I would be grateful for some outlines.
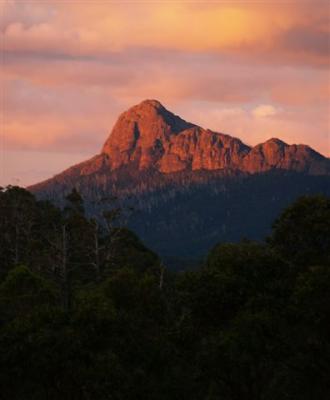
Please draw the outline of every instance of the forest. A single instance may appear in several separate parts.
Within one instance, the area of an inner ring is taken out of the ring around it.
[[[243,239],[237,243],[220,243],[213,247],[197,267],[172,270],[157,254],[146,247],[134,232],[130,231],[125,224],[126,214],[132,211],[117,207],[115,199],[106,199],[107,206],[100,217],[92,217],[86,212],[83,198],[76,189],[68,195],[62,209],[45,200],[40,200],[23,188],[11,186],[0,189],[0,399],[5,400],[187,400],[324,400],[330,396],[330,198],[322,195],[300,197],[278,215],[268,236],[259,242]]]

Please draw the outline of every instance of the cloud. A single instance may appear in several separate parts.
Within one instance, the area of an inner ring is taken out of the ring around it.
[[[8,16],[3,23],[2,41],[2,50],[10,52],[39,52],[76,56],[108,54],[112,52],[121,52],[131,48],[171,49],[185,52],[216,53],[227,53],[264,63],[271,62],[326,66],[329,62],[327,55],[327,36],[330,32],[319,22],[324,20],[324,14],[321,7],[316,7],[308,2],[297,2],[270,4],[216,3],[204,7],[184,2],[129,3],[105,2],[87,2],[83,3],[50,1],[37,3],[26,0],[21,8],[21,2],[15,1],[9,2],[4,14]]]
[[[131,49],[126,52],[107,56],[70,58],[65,56],[53,59],[40,53],[28,53],[23,56],[12,53],[5,58],[3,65],[3,73],[8,80],[25,80],[41,86],[56,87],[66,87],[73,86],[106,89],[110,90],[113,96],[131,96],[136,92],[141,96],[154,97],[197,98],[205,100],[236,102],[262,101],[263,103],[270,100],[282,103],[308,104],[323,101],[328,97],[328,86],[329,74],[327,70],[321,69],[282,67],[271,65],[257,66],[253,63],[238,63],[227,55],[194,54],[185,54],[171,50]]]
[[[98,91],[82,88],[78,91],[63,87],[50,90],[24,81],[15,80],[3,85],[6,95],[3,102],[0,136],[3,140],[6,150],[34,150],[56,152],[70,151],[72,153],[95,153],[100,150],[102,143],[121,109],[120,102],[116,102],[110,95]]]
[[[67,152],[51,152],[23,151],[7,151],[3,156],[3,161],[0,165],[0,186],[13,185],[31,185],[51,177],[60,171],[63,167],[63,165],[72,165],[85,160],[87,155]]]
[[[274,106],[270,105],[260,105],[258,106],[252,110],[252,115],[257,118],[263,118],[276,115],[277,114],[277,110]]]
[[[0,5],[0,30],[3,31],[12,23],[24,23],[25,26],[30,26],[52,20],[56,14],[55,3],[53,6],[49,3],[33,1],[33,4],[29,1],[5,0],[1,0]]]
[[[329,32],[325,29],[317,29],[312,30],[307,26],[294,26],[282,34],[281,40],[284,47],[290,50],[300,52],[308,52],[316,55],[320,55],[325,57],[329,57],[330,47],[330,41]]]

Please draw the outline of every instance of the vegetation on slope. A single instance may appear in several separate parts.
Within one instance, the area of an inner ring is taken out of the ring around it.
[[[221,243],[212,248],[200,269],[184,272],[171,272],[165,269],[159,257],[144,246],[136,236],[121,224],[122,210],[110,205],[102,222],[86,217],[83,200],[75,190],[68,197],[62,211],[48,202],[37,201],[33,195],[21,188],[9,187],[0,191],[0,399],[22,400],[139,399],[247,400],[266,399],[327,399],[330,391],[330,205],[330,199],[320,195],[300,198],[278,217],[267,240],[262,243],[246,240],[239,243]]]

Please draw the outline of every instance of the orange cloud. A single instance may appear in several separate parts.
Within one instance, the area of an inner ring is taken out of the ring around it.
[[[134,47],[150,47],[160,49],[175,49],[181,51],[214,52],[223,52],[238,53],[261,62],[266,62],[270,59],[260,56],[267,53],[273,61],[284,62],[303,62],[320,66],[328,64],[327,37],[329,30],[325,22],[323,9],[307,2],[273,3],[265,4],[251,3],[247,5],[235,2],[217,3],[203,7],[183,2],[130,3],[94,2],[77,3],[71,2],[46,1],[42,3],[37,3],[39,8],[38,15],[45,15],[45,21],[35,20],[35,23],[26,23],[22,14],[18,12],[17,2],[7,2],[7,12],[14,15],[4,26],[2,36],[2,48],[7,51],[40,51],[74,55],[102,54]],[[31,21],[31,11],[26,11],[28,21]],[[14,19],[15,10],[19,17],[18,21]],[[34,3],[30,2],[30,8],[34,8]]]
[[[253,109],[252,114],[254,117],[259,118],[263,118],[276,115],[277,114],[277,110],[274,106],[265,104],[262,104]]]

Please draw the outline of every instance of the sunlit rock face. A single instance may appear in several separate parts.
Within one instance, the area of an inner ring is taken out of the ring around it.
[[[160,171],[166,173],[184,169],[199,170],[203,169],[208,170],[212,170],[230,168],[239,168],[241,159],[249,152],[250,148],[237,139],[226,135],[214,132],[197,127],[193,127],[178,134],[170,138],[169,144],[166,146],[166,150],[160,161],[159,168]]]
[[[157,100],[147,100],[133,107],[127,111],[121,114],[103,148],[102,153],[107,154],[109,157],[111,168],[114,169],[134,161],[139,169],[147,169],[155,166],[161,159],[164,154],[168,151],[171,138],[172,137],[193,126],[165,109]]]
[[[278,139],[271,139],[266,142],[251,148],[243,143],[238,139],[224,134],[211,131],[187,122],[167,110],[157,100],[146,100],[125,112],[120,116],[102,150],[102,154],[107,156],[109,168],[113,170],[132,163],[138,170],[155,169],[163,173],[171,173],[186,170],[223,170],[227,169],[244,171],[248,173],[264,172],[273,169],[279,169],[310,172],[315,173],[327,173],[329,163],[326,159],[307,146],[301,145],[289,145]]]
[[[218,171],[226,175],[238,173],[247,175],[279,170],[303,173],[311,175],[330,175],[330,160],[305,145],[289,145],[278,139],[274,138],[253,147],[248,146],[238,139],[225,134],[205,129],[184,120],[167,110],[157,100],[146,100],[120,115],[100,153],[92,158],[70,168],[46,181],[31,187],[34,191],[46,191],[58,188],[65,182],[79,186],[81,177],[92,177],[96,184],[102,187],[115,176],[120,182],[123,171],[130,171],[137,178],[145,175],[152,176],[165,176],[175,173],[213,173]]]
[[[242,165],[242,170],[251,173],[262,172],[274,169],[290,170],[300,172],[318,173],[322,174],[329,170],[329,161],[327,160],[308,146],[304,145],[289,145],[278,139],[273,138],[265,142],[254,147],[253,147],[244,159]]]
[[[115,169],[130,163],[135,163],[139,170],[154,168],[164,173],[171,173],[187,169],[196,170],[204,169],[211,170],[230,168],[240,168],[242,159],[250,151],[250,147],[246,146],[239,140],[226,135],[201,128],[185,121],[168,111],[157,100],[147,100],[131,108],[120,116],[103,148],[102,153],[108,155],[111,168]]]

